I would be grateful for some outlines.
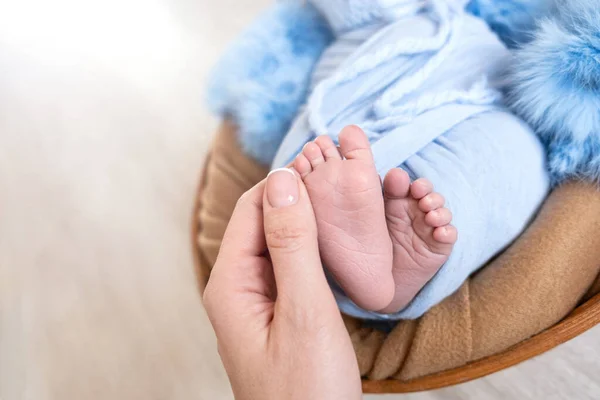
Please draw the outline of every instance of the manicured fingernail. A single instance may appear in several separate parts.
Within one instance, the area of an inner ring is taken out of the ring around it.
[[[282,168],[271,171],[268,176],[266,188],[267,192],[267,198],[271,206],[275,208],[281,208],[296,204],[298,200],[299,194],[297,177],[292,170],[286,168]]]

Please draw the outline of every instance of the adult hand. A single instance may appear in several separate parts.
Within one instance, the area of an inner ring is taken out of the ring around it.
[[[359,399],[361,395],[360,376],[352,345],[331,291],[325,278],[318,250],[316,221],[304,184],[291,170],[277,170],[240,199],[225,234],[220,252],[204,294],[205,307],[217,336],[219,352],[231,383],[236,399],[273,399],[277,400],[300,399]]]

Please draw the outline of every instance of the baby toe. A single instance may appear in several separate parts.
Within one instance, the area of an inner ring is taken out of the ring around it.
[[[341,130],[339,137],[340,147],[341,154],[347,159],[354,160],[372,161],[373,157],[369,140],[364,131],[357,126],[350,125]]]
[[[430,226],[435,228],[444,226],[449,224],[452,220],[452,214],[450,210],[446,208],[441,208],[430,212],[425,216],[425,220],[426,224]]]
[[[394,199],[405,198],[408,196],[410,189],[410,178],[407,173],[407,172],[399,168],[394,168],[388,172],[385,178],[383,183],[385,196],[389,199]]]
[[[338,148],[330,137],[326,135],[322,135],[317,138],[315,142],[319,147],[326,161],[333,160],[341,160],[342,158],[341,154]]]
[[[424,178],[420,178],[414,182],[411,186],[411,193],[414,198],[418,200],[422,199],[429,194],[433,192],[433,186],[432,182]]]
[[[313,169],[320,165],[324,163],[325,161],[323,154],[320,148],[317,144],[313,142],[308,142],[303,149],[303,153],[310,163]]]
[[[422,212],[428,213],[435,210],[439,209],[445,205],[445,198],[438,193],[434,192],[434,193],[429,194],[424,197],[420,200],[418,204],[419,208]]]
[[[445,226],[436,228],[433,232],[433,239],[443,244],[455,244],[458,238],[458,233],[456,227],[450,225]]]
[[[303,178],[305,177],[312,172],[312,168],[311,164],[304,154],[300,153],[296,158],[293,164],[293,166],[300,176]]]

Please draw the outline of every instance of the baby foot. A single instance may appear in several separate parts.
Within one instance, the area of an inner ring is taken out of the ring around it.
[[[319,235],[319,245],[324,263],[345,292],[356,304],[364,309],[374,311],[380,310],[388,306],[394,297],[394,282],[392,274],[392,245],[386,224],[385,208],[380,179],[376,170],[369,142],[363,131],[354,125],[343,129],[339,136],[340,146],[339,150],[328,136],[322,136],[307,145],[295,160],[294,167],[305,182],[316,216]]]
[[[339,150],[328,136],[322,136],[307,145],[294,161],[294,166],[306,184],[316,215],[319,234],[319,244],[325,265],[349,297],[359,306],[367,310],[389,313],[397,312],[406,306],[435,274],[447,260],[457,239],[457,230],[450,224],[452,217],[451,212],[444,206],[445,200],[440,194],[433,192],[433,185],[427,179],[419,179],[411,185],[409,175],[401,169],[390,170],[384,182],[385,203],[367,136],[358,127],[350,126],[341,131]]]
[[[401,310],[411,301],[447,260],[457,239],[457,229],[451,225],[452,215],[450,211],[444,207],[445,201],[444,197],[434,192],[432,183],[425,179],[418,179],[411,186],[409,175],[401,169],[394,169],[388,173],[384,181],[385,208],[388,228],[393,247],[393,273],[395,284],[395,294],[393,300],[382,312],[391,313]]]

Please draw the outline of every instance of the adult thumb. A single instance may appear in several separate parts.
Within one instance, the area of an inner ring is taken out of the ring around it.
[[[296,308],[304,309],[314,303],[327,307],[335,307],[335,301],[326,280],[319,252],[316,222],[314,212],[305,185],[296,173],[290,169],[279,169],[271,172],[267,179],[263,202],[264,226],[265,236],[273,267],[277,289],[279,303],[288,303]]]

